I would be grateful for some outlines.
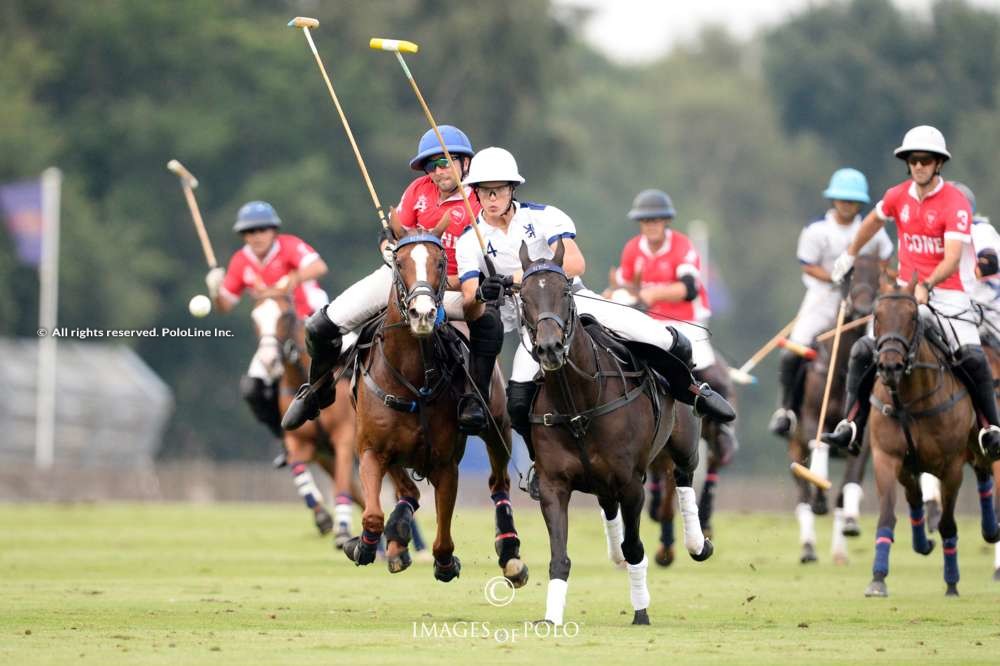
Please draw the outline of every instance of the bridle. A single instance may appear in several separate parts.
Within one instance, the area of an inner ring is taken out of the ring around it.
[[[911,320],[912,326],[912,334],[908,338],[895,331],[882,334],[876,339],[875,346],[876,354],[880,355],[884,352],[895,351],[903,357],[904,361],[903,373],[908,374],[912,371],[919,346],[919,341],[923,331],[923,323],[919,315],[919,307],[914,296],[907,293],[890,293],[881,295],[876,299],[875,320],[877,327],[877,305],[880,300],[904,300],[912,303],[914,307]],[[879,364],[879,372],[881,376],[883,369]],[[883,382],[887,378],[883,376]]]
[[[438,308],[438,318],[439,322],[443,319],[442,304],[447,282],[444,278],[447,267],[447,257],[442,241],[436,236],[427,232],[404,237],[398,241],[394,255],[402,248],[408,245],[423,243],[431,244],[440,248],[441,252],[437,268],[438,284],[436,288],[429,282],[425,280],[418,280],[408,289],[400,272],[398,262],[394,262],[393,269],[393,278],[396,294],[396,305],[405,324],[409,324],[409,311],[411,303],[419,296],[426,295],[430,297]]]
[[[521,319],[528,333],[529,340],[531,344],[531,355],[538,362],[536,338],[538,325],[543,321],[552,320],[559,328],[562,333],[562,359],[564,363],[567,359],[572,340],[576,330],[576,305],[572,295],[573,284],[560,266],[552,262],[544,261],[533,265],[524,271],[521,279],[523,292],[523,283],[528,277],[537,273],[547,272],[560,275],[566,281],[563,290],[563,303],[568,303],[566,316],[550,311],[545,311],[538,314],[533,322],[523,315],[523,299],[521,305]]]

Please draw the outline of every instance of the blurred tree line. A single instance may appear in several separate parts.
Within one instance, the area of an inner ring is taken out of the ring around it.
[[[914,20],[885,0],[859,0],[814,6],[746,43],[714,28],[651,65],[616,66],[581,41],[578,28],[585,15],[557,11],[544,0],[476,5],[432,0],[350,3],[179,0],[169,3],[105,0],[84,3],[14,0],[0,6],[0,182],[27,178],[54,164],[65,171],[59,318],[66,327],[117,328],[212,326],[234,329],[235,339],[159,339],[136,342],[136,350],[176,391],[177,409],[162,454],[261,458],[273,445],[240,402],[236,387],[255,347],[246,304],[231,315],[195,322],[186,311],[188,298],[203,291],[204,261],[176,178],[163,168],[169,158],[179,158],[202,182],[196,193],[220,262],[240,246],[230,229],[238,206],[252,198],[273,202],[287,229],[314,244],[332,268],[323,283],[331,297],[376,266],[377,218],[334,109],[301,32],[284,26],[295,15],[315,16],[322,24],[313,34],[382,201],[394,202],[415,173],[406,166],[426,123],[394,56],[367,48],[369,36],[406,37],[422,48],[407,61],[437,120],[465,128],[477,148],[500,144],[514,151],[526,180],[519,197],[556,204],[575,219],[588,261],[587,283],[600,290],[624,243],[637,229],[624,215],[639,189],[658,186],[670,192],[679,210],[678,229],[699,218],[711,228],[712,260],[730,295],[731,308],[713,318],[712,337],[731,362],[739,363],[792,317],[803,290],[794,253],[799,228],[827,207],[820,194],[830,173],[839,166],[857,166],[869,176],[874,198],[906,174],[890,153],[910,125],[931,123],[943,129],[955,156],[947,171],[976,189],[981,211],[1000,210],[1000,194],[986,188],[987,160],[1000,146],[996,109],[1000,27],[998,15],[955,0],[936,2],[929,21]],[[11,241],[3,234],[0,243],[0,335],[33,335],[37,320],[37,273],[15,263]],[[762,385],[741,391],[745,464],[784,457],[764,429],[773,401],[773,364],[760,367]]]

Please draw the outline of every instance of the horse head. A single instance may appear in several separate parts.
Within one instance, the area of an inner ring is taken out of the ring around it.
[[[567,358],[576,320],[575,304],[572,295],[572,282],[562,269],[564,247],[560,238],[554,257],[550,260],[530,261],[526,245],[523,241],[519,253],[523,271],[520,290],[521,318],[527,330],[532,347],[532,353],[546,373],[561,370]]]
[[[874,308],[874,335],[876,339],[877,367],[878,373],[883,382],[893,391],[897,388],[904,374],[909,372],[918,349],[921,331],[918,305],[914,296],[917,277],[915,272],[910,282],[903,287],[884,274]]]
[[[418,338],[426,338],[432,333],[436,325],[443,316],[443,297],[447,284],[447,256],[441,238],[451,221],[450,213],[446,213],[436,227],[429,232],[422,230],[405,230],[399,225],[394,210],[391,215],[398,240],[394,255],[393,275],[395,299],[400,315],[408,324],[412,335]]]
[[[282,297],[268,297],[260,299],[255,305],[251,313],[258,339],[258,347],[253,362],[261,364],[270,378],[276,379],[282,375],[284,362],[296,363],[299,357],[299,348],[295,339],[298,317],[290,295]]]
[[[869,315],[873,312],[875,300],[878,293],[881,273],[880,263],[876,255],[859,255],[856,259],[848,286],[844,295],[848,303],[848,311],[851,319]]]

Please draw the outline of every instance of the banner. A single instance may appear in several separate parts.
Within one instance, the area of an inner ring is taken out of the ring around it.
[[[0,210],[2,210],[6,225],[14,241],[17,255],[21,262],[38,267],[41,261],[43,220],[42,209],[42,189],[40,180],[30,180],[0,186]]]

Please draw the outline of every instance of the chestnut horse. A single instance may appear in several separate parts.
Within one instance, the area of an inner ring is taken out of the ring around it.
[[[360,500],[359,488],[354,477],[354,413],[347,399],[338,401],[321,411],[320,417],[293,431],[284,432],[283,439],[287,459],[299,493],[312,513],[318,530],[323,536],[336,529],[334,541],[336,547],[341,548],[350,537],[353,502]],[[284,295],[258,299],[251,314],[259,340],[255,361],[261,363],[270,375],[280,375],[278,403],[281,414],[287,409],[298,386],[305,381],[309,359],[304,343],[304,332],[290,296]],[[307,467],[309,463],[315,463],[324,469],[334,481],[338,492],[333,518],[326,509],[323,497]],[[343,380],[336,386],[340,398],[349,394],[349,381]]]
[[[989,543],[1000,541],[1000,532],[993,506],[990,463],[978,445],[976,413],[964,386],[951,372],[949,358],[926,338],[924,331],[929,324],[921,317],[914,294],[916,274],[906,287],[884,280],[876,303],[874,328],[877,376],[871,399],[871,414],[868,427],[880,507],[872,580],[865,592],[866,597],[883,597],[888,595],[885,579],[889,571],[889,552],[894,539],[896,482],[903,485],[910,512],[914,551],[927,556],[935,543],[927,538],[919,473],[928,472],[941,480],[942,513],[938,529],[943,541],[946,596],[958,596],[957,528],[953,513],[967,460],[975,469],[981,497],[982,536]]]
[[[461,567],[451,535],[451,521],[457,494],[459,466],[467,439],[458,429],[457,406],[467,381],[456,331],[445,322],[442,300],[447,281],[447,258],[440,237],[451,221],[447,215],[432,232],[419,231],[403,232],[393,215],[393,229],[399,239],[395,252],[394,275],[386,316],[357,362],[357,439],[364,496],[363,532],[345,545],[345,554],[359,566],[372,563],[380,535],[385,532],[388,569],[393,574],[404,570],[412,563],[408,551],[413,512],[418,509],[419,490],[404,468],[410,468],[433,484],[437,518],[437,532],[433,548],[435,578],[445,583],[459,576]],[[492,380],[490,412],[494,426],[483,434],[491,464],[490,486],[496,506],[496,549],[504,576],[517,588],[527,583],[528,571],[519,554],[519,544],[509,497],[510,428],[501,375],[495,370]],[[383,476],[388,473],[395,480],[398,502],[386,523],[379,499]]]
[[[626,348],[613,349],[605,339],[598,343],[576,313],[572,282],[561,268],[564,249],[560,241],[552,260],[531,261],[524,244],[519,255],[524,270],[520,287],[521,319],[531,347],[541,366],[542,380],[530,417],[543,514],[549,536],[551,554],[545,620],[559,626],[563,621],[570,561],[567,555],[568,503],[573,490],[596,495],[604,515],[612,561],[627,563],[635,624],[649,624],[648,607],[647,562],[638,531],[644,497],[643,480],[651,460],[667,443],[674,423],[674,399],[664,392],[653,373],[635,360]],[[701,533],[689,479],[697,464],[697,446],[687,450],[673,450],[677,481],[692,497],[689,512],[684,515],[688,549],[696,560],[708,559],[714,549]]]

